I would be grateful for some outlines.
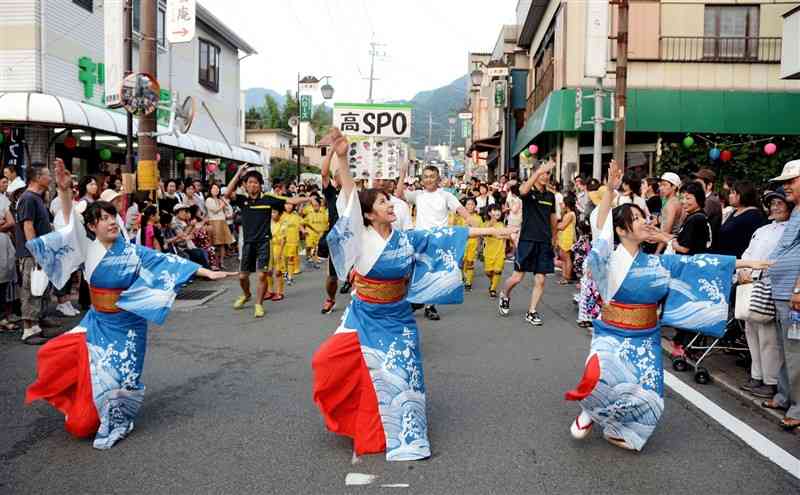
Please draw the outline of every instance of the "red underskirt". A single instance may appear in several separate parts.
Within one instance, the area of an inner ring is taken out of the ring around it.
[[[601,372],[597,354],[593,354],[586,364],[583,377],[574,390],[569,391],[565,393],[566,400],[575,401],[579,401],[589,396],[595,388],[599,380]]]
[[[340,333],[332,336],[325,341],[315,353],[312,360],[313,378],[313,399],[319,408],[328,429],[333,432],[353,439],[355,453],[359,455],[381,453],[386,449],[385,436],[379,412],[377,398],[371,378],[363,357],[357,333]]]
[[[36,381],[28,387],[26,395],[26,405],[36,400],[45,400],[65,415],[65,427],[68,432],[77,437],[81,438],[94,436],[98,430],[100,422],[93,399],[90,371],[90,365],[85,333],[73,333],[62,335],[47,342],[37,353],[37,369],[38,375]]]

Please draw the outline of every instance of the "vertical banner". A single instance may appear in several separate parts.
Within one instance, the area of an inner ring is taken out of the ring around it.
[[[585,56],[584,63],[584,77],[605,78],[607,74],[608,51],[609,45],[609,0],[588,0],[586,3]]]
[[[310,122],[312,118],[313,112],[313,104],[312,95],[308,94],[300,94],[299,108],[300,120],[303,122]]]
[[[356,178],[365,180],[397,178],[399,174],[399,167],[405,160],[408,153],[406,138],[410,137],[411,115],[412,106],[401,104],[358,104],[336,103],[334,107],[333,123],[347,136],[350,143],[348,154],[348,163],[350,171]]]
[[[124,0],[105,0],[103,7],[104,21],[104,84],[105,88],[104,104],[109,107],[121,107],[121,88],[124,75]]]

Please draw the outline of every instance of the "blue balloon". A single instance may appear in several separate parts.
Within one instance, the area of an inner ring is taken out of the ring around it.
[[[719,159],[721,154],[720,150],[717,147],[713,148],[709,151],[709,157],[710,159],[715,161]]]

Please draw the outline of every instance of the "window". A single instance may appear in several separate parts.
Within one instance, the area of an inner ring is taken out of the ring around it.
[[[166,47],[165,34],[165,20],[166,14],[165,10],[159,9],[157,16],[157,42],[160,47]]]
[[[73,0],[73,3],[85,9],[90,12],[93,12],[93,0]]]
[[[705,6],[704,33],[705,37],[703,51],[704,58],[728,59],[749,58],[757,58],[758,52],[759,6]]]
[[[215,92],[219,92],[219,62],[220,48],[217,46],[203,39],[199,39],[199,83],[205,87]]]

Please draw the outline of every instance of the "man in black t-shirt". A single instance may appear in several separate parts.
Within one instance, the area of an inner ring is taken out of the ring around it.
[[[237,206],[240,210],[243,242],[240,257],[239,279],[243,294],[234,302],[234,309],[241,309],[251,299],[250,282],[250,273],[258,271],[258,287],[254,309],[254,317],[259,318],[264,316],[263,301],[265,297],[267,285],[267,272],[269,264],[271,229],[271,213],[273,208],[283,212],[284,203],[301,204],[309,200],[306,196],[289,198],[262,192],[264,180],[260,172],[252,169],[243,174],[245,167],[240,167],[228,186],[226,196],[232,206]],[[237,194],[236,190],[242,178],[246,194]]]
[[[332,154],[324,156],[321,170],[322,186],[322,193],[325,199],[327,210],[330,230],[338,220],[338,211],[336,205],[339,190],[333,183],[330,169]],[[318,249],[321,256],[328,258],[328,271],[325,285],[326,297],[321,309],[321,314],[330,314],[335,308],[335,302],[338,283],[337,277],[330,254],[327,242],[327,232],[322,236]],[[338,173],[337,170],[334,175]]]
[[[508,316],[510,312],[510,295],[513,288],[521,282],[526,273],[534,273],[534,282],[529,309],[524,320],[534,326],[542,326],[542,321],[537,311],[537,306],[543,294],[545,275],[554,272],[554,247],[556,240],[556,229],[557,219],[555,207],[555,196],[546,189],[555,163],[551,161],[538,167],[528,180],[520,186],[520,198],[522,202],[522,223],[514,266],[514,272],[506,281],[500,294],[498,312],[500,316]]]

